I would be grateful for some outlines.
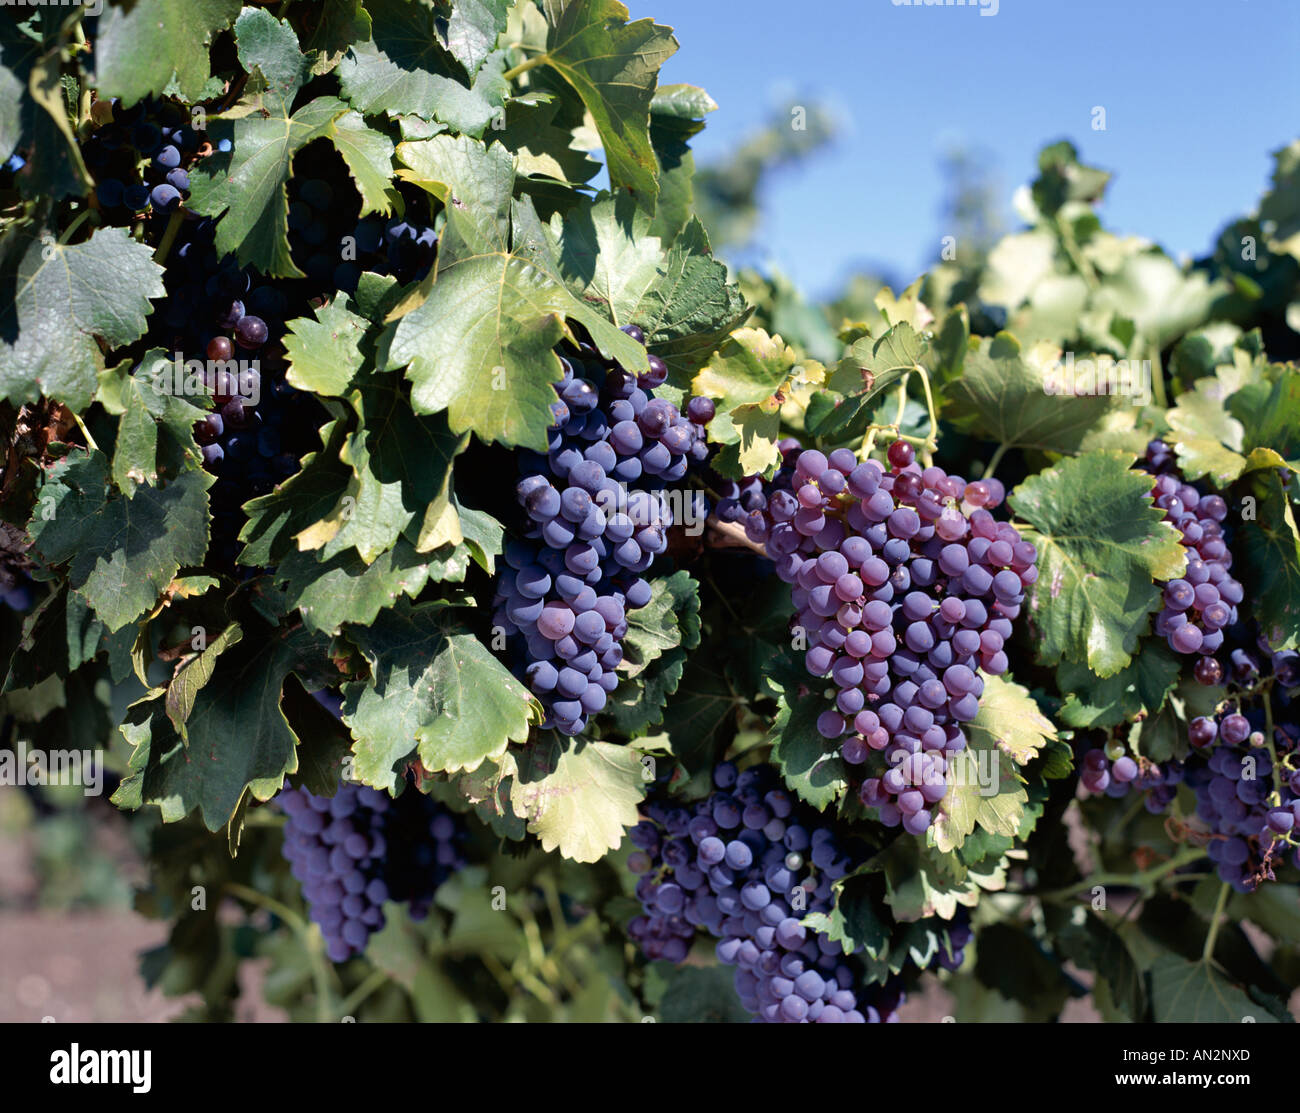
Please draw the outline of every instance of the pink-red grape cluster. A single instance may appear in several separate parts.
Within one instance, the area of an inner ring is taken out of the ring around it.
[[[1187,566],[1182,576],[1161,584],[1163,607],[1155,622],[1155,629],[1177,653],[1203,655],[1196,668],[1197,679],[1206,684],[1217,684],[1222,678],[1222,668],[1213,656],[1223,643],[1225,629],[1238,621],[1237,608],[1244,598],[1243,586],[1229,574],[1233,558],[1224,538],[1222,524],[1227,516],[1227,504],[1216,494],[1204,495],[1183,479],[1166,444],[1158,440],[1147,445],[1146,467],[1157,474],[1153,486],[1154,504],[1165,512],[1165,520],[1179,529],[1181,543],[1187,550]]]
[[[805,665],[814,678],[830,678],[832,706],[820,714],[816,727],[826,739],[842,739],[841,755],[851,766],[869,765],[859,796],[886,823],[919,835],[931,825],[934,806],[945,796],[948,762],[967,745],[962,725],[976,717],[984,684],[981,673],[1000,675],[1009,668],[1005,648],[1028,587],[1037,579],[1036,548],[990,513],[1005,494],[997,480],[969,483],[936,467],[920,468],[910,445],[899,440],[889,448],[890,471],[872,459],[861,464],[849,450],[801,452],[797,460],[792,492],[773,492],[767,510],[773,522],[766,547],[780,577],[791,586],[799,630],[806,639]]]

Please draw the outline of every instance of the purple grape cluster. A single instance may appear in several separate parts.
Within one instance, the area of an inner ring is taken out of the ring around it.
[[[1187,553],[1187,568],[1181,577],[1163,583],[1163,608],[1156,620],[1155,629],[1177,653],[1203,655],[1196,668],[1197,679],[1210,686],[1222,680],[1222,668],[1212,655],[1222,646],[1225,628],[1238,622],[1237,608],[1244,598],[1243,586],[1229,574],[1233,557],[1224,540],[1222,525],[1227,516],[1227,504],[1219,495],[1204,495],[1180,477],[1169,446],[1157,439],[1148,445],[1145,465],[1157,475],[1153,487],[1154,505],[1165,512],[1165,520],[1177,528]]]
[[[712,484],[719,495],[714,511],[715,516],[722,522],[736,522],[744,527],[747,539],[759,546],[767,542],[772,524],[769,515],[769,501],[776,492],[790,492],[795,473],[795,461],[800,451],[799,441],[788,437],[778,444],[784,463],[771,480],[758,475],[747,476],[738,482],[714,476]]]
[[[736,967],[735,985],[743,1006],[761,1022],[893,1022],[904,999],[901,979],[892,978],[882,985],[864,986],[857,960],[844,954],[843,948],[801,922],[811,913],[830,913],[834,902],[833,883],[849,871],[853,863],[817,812],[788,795],[775,768],[764,763],[739,772],[734,764],[724,761],[713,770],[714,793],[689,807],[653,800],[643,810],[647,817],[633,828],[629,838],[638,849],[629,856],[629,867],[640,875],[635,889],[644,911],[629,923],[629,934],[648,958],[678,963],[686,959],[698,929],[717,938],[716,955],[722,963]],[[935,929],[947,931],[949,947],[939,949],[927,968],[958,969],[972,935],[964,909],[950,924],[935,920]]]
[[[372,788],[343,783],[333,797],[316,796],[304,788],[284,788],[276,798],[287,817],[282,850],[309,906],[311,918],[321,927],[331,961],[341,962],[363,952],[370,935],[384,927],[383,903],[389,900],[408,904],[412,919],[427,917],[436,888],[464,863],[458,848],[464,834],[453,814],[413,788],[394,799]]]
[[[1239,690],[1212,716],[1199,716],[1188,724],[1188,740],[1192,749],[1186,761],[1173,760],[1159,765],[1120,751],[1091,750],[1084,755],[1080,780],[1085,791],[1119,798],[1133,788],[1145,793],[1146,810],[1160,814],[1173,803],[1179,784],[1185,783],[1195,794],[1195,815],[1205,829],[1206,850],[1221,879],[1243,893],[1274,877],[1274,865],[1291,853],[1296,867],[1300,866],[1300,723],[1294,714],[1296,685],[1300,683],[1300,655],[1292,651],[1273,652],[1261,637],[1253,650],[1241,648],[1233,650],[1231,684]],[[1271,751],[1265,733],[1269,720],[1258,695],[1267,688],[1276,712]],[[1266,677],[1260,661],[1268,661]]]
[[[638,379],[617,367],[606,369],[590,359],[584,364],[564,358],[547,455],[522,454],[517,497],[529,520],[525,537],[506,546],[506,569],[498,579],[494,621],[523,644],[523,677],[548,710],[544,726],[572,736],[580,733],[617,685],[628,611],[647,605],[652,594],[644,575],[666,548],[675,517],[662,491],[685,477],[690,461],[705,458],[704,418],[713,408],[688,404],[687,416],[649,391],[666,376],[666,366],[652,354],[650,372]],[[641,341],[640,330],[631,325],[626,331]]]
[[[169,214],[179,208],[190,192],[188,165],[205,150],[205,134],[192,128],[190,117],[183,106],[168,100],[149,97],[126,109],[118,99],[94,103],[90,119],[100,126],[81,143],[81,155],[96,181],[95,200],[109,222],[124,225],[141,213]],[[137,168],[143,160],[145,166],[143,179]]]
[[[719,961],[736,967],[735,984],[743,1006],[762,1022],[878,1022],[894,1012],[902,999],[868,1003],[853,991],[858,978],[839,945],[800,922],[810,913],[832,911],[832,883],[848,874],[850,864],[831,831],[820,824],[818,815],[789,796],[772,766],[756,765],[738,773],[733,763],[722,763],[713,770],[716,792],[689,808],[652,801],[629,837],[639,849],[629,856],[629,866],[640,874],[635,891],[645,911],[629,923],[629,933],[649,958],[681,963],[686,958],[697,928],[716,936]]]
[[[1004,648],[1028,586],[1037,580],[1036,551],[1011,525],[997,522],[989,511],[1005,494],[996,480],[968,484],[936,467],[919,468],[910,445],[900,440],[889,447],[890,473],[874,460],[859,464],[853,452],[841,448],[828,457],[813,449],[798,455],[793,492],[773,492],[767,510],[773,521],[767,545],[782,581],[792,584],[797,627],[807,639],[805,665],[811,676],[831,678],[833,706],[819,715],[816,727],[825,739],[841,739],[842,758],[853,767],[872,762],[878,767],[861,783],[860,798],[886,824],[919,836],[931,825],[933,808],[945,796],[948,761],[967,744],[961,725],[976,717],[983,688],[982,672],[999,675],[1009,668]]]

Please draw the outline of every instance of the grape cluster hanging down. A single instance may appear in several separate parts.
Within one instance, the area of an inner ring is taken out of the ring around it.
[[[631,829],[630,839],[638,849],[629,856],[629,867],[641,875],[635,889],[644,911],[630,922],[628,932],[649,958],[681,963],[686,957],[698,929],[717,937],[716,953],[721,962],[736,967],[735,983],[742,1005],[761,1022],[875,1022],[895,1020],[904,996],[899,981],[864,988],[860,969],[840,945],[801,922],[812,912],[830,913],[834,903],[833,883],[848,874],[852,863],[818,813],[790,796],[773,766],[757,765],[738,773],[734,764],[725,761],[713,770],[714,793],[689,808],[653,800],[643,809],[647,818]],[[948,929],[952,952],[942,951],[933,962],[956,970],[971,936],[964,920]]]
[[[1185,783],[1195,795],[1196,838],[1202,839],[1219,878],[1243,893],[1274,877],[1274,869],[1289,853],[1300,868],[1300,721],[1295,713],[1300,707],[1300,654],[1293,651],[1273,652],[1261,635],[1251,643],[1231,650],[1228,698],[1213,715],[1196,717],[1188,724],[1189,757],[1158,764],[1129,754],[1120,742],[1112,750],[1092,749],[1083,755],[1080,780],[1085,791],[1120,798],[1133,789],[1145,793],[1146,810],[1159,814],[1174,803],[1178,786]],[[1265,733],[1271,717],[1273,728],[1271,745]]]
[[[1227,516],[1227,504],[1216,494],[1204,495],[1183,479],[1174,462],[1172,451],[1162,440],[1150,442],[1146,455],[1147,468],[1157,475],[1153,488],[1155,506],[1165,511],[1165,520],[1179,529],[1181,543],[1187,550],[1187,566],[1182,576],[1163,583],[1163,608],[1156,620],[1154,632],[1165,637],[1173,650],[1182,654],[1201,654],[1194,671],[1198,680],[1207,685],[1218,684],[1222,678],[1222,667],[1213,656],[1223,644],[1225,628],[1238,622],[1237,608],[1244,598],[1243,586],[1229,574],[1233,559],[1223,534],[1222,524]]]
[[[909,444],[898,440],[889,448],[890,472],[873,460],[859,464],[853,453],[841,448],[828,457],[813,449],[798,456],[792,492],[773,491],[767,511],[773,523],[766,545],[782,580],[791,584],[798,626],[806,638],[805,666],[813,677],[831,679],[833,706],[820,714],[816,727],[826,739],[842,739],[841,754],[850,766],[868,766],[859,797],[886,824],[919,836],[931,825],[933,808],[945,796],[948,761],[968,743],[961,725],[975,718],[983,688],[982,672],[998,676],[1009,668],[1004,648],[1028,587],[1037,578],[1036,551],[1010,524],[997,522],[990,512],[1005,494],[997,480],[969,483],[936,467],[921,469]]]
[[[564,358],[547,455],[524,454],[516,493],[528,520],[524,538],[506,546],[504,569],[497,586],[495,622],[515,639],[523,677],[548,710],[544,726],[572,736],[580,733],[617,685],[628,612],[649,603],[652,588],[644,577],[666,546],[674,515],[662,491],[685,477],[690,462],[707,455],[700,407],[686,414],[650,393],[666,379],[667,367],[650,355],[650,371],[638,379],[617,367],[605,368],[591,349],[581,352],[586,361]],[[642,341],[640,330],[630,325],[626,331]]]
[[[310,914],[325,936],[327,954],[339,963],[363,952],[369,937],[384,926],[383,902],[407,903],[413,920],[426,917],[439,884],[464,864],[458,847],[464,835],[454,815],[426,796],[410,788],[395,799],[369,787],[342,783],[334,797],[315,796],[304,788],[286,788],[275,798],[287,815],[282,850],[310,908]]]

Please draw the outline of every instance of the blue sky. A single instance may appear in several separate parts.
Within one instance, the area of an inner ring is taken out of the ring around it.
[[[1084,160],[1116,172],[1101,215],[1109,228],[1154,239],[1174,256],[1203,254],[1223,222],[1254,207],[1272,171],[1269,153],[1300,133],[1300,2],[1291,0],[1001,0],[993,17],[971,7],[907,7],[880,0],[628,0],[632,16],[674,26],[681,49],[665,66],[660,80],[704,85],[720,106],[695,144],[701,161],[733,147],[790,95],[820,100],[835,108],[843,127],[834,147],[779,175],[766,191],[761,258],[784,269],[810,294],[828,293],[858,262],[881,264],[908,280],[925,268],[942,236],[940,154],[954,143],[986,152],[1010,221],[1012,191],[1032,176],[1038,147],[1059,137],[1074,140]],[[1106,108],[1106,131],[1092,130],[1090,113],[1097,104]]]

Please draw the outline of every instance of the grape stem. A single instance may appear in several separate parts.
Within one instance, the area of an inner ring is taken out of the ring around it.
[[[235,898],[265,909],[280,917],[295,933],[309,956],[317,999],[317,1020],[321,1023],[331,1023],[330,1004],[332,996],[329,985],[329,971],[325,964],[321,945],[322,937],[316,932],[292,909],[281,902],[243,884],[227,881],[223,887],[226,893]]]
[[[546,62],[549,57],[549,53],[542,53],[533,58],[527,60],[504,72],[502,76],[503,80],[510,81],[528,71]]]
[[[993,477],[997,467],[1005,454],[1011,446],[1004,442],[998,446],[985,469],[982,478],[983,480],[987,480]]]
[[[77,230],[91,215],[91,208],[88,206],[85,210],[78,215],[68,226],[61,235],[59,241],[60,246],[66,245]]]
[[[1067,255],[1087,285],[1094,290],[1098,288],[1099,284],[1097,275],[1091,264],[1083,255],[1075,239],[1073,231],[1066,222],[1062,220],[1059,213],[1053,219],[1063,247]]]
[[[168,224],[163,237],[153,256],[154,261],[160,264],[164,263],[171,249],[184,221],[183,213],[178,210],[171,214]]]
[[[1164,410],[1168,405],[1164,381],[1164,375],[1159,343],[1153,339],[1150,343],[1150,351],[1152,366],[1152,390],[1156,404]]]
[[[376,969],[351,992],[339,1006],[339,1016],[346,1016],[352,1015],[360,1005],[374,992],[388,982],[389,978],[385,971]]]
[[[1219,930],[1223,918],[1223,914],[1231,888],[1229,884],[1225,883],[1221,886],[1202,954],[1202,962],[1208,962],[1212,960]]]
[[[1099,873],[1068,887],[1043,893],[1025,893],[1044,901],[1060,902],[1099,885],[1108,885],[1127,888],[1136,888],[1148,893],[1165,876],[1188,864],[1206,857],[1206,851],[1198,848],[1185,850],[1153,868],[1133,874]]]
[[[714,547],[722,548],[735,547],[747,548],[764,557],[768,556],[765,545],[753,542],[746,534],[743,526],[735,522],[724,522],[712,515],[706,520],[706,526],[722,540],[713,543]]]

